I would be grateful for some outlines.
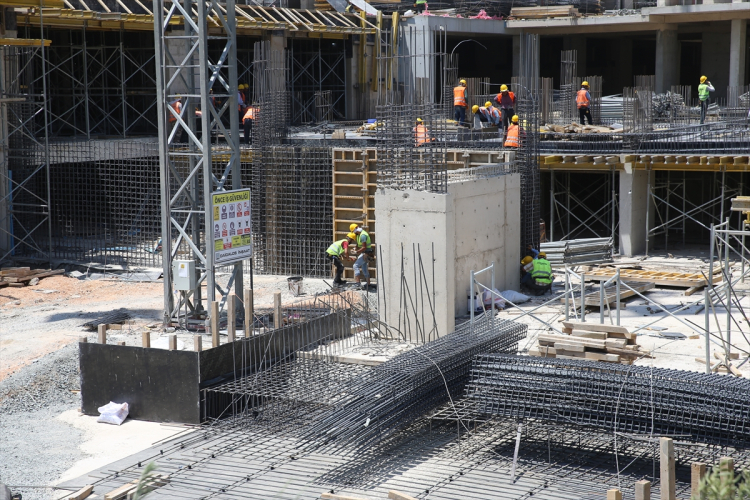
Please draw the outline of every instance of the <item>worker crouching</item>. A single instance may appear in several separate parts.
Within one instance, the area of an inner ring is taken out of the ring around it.
[[[551,265],[546,259],[546,252],[539,252],[537,259],[532,259],[530,263],[528,262],[529,256],[525,257],[521,262],[525,270],[530,264],[531,268],[527,273],[531,277],[526,279],[526,283],[522,280],[522,284],[532,291],[538,296],[540,296],[551,290],[551,286],[554,279],[552,272]],[[522,263],[526,262],[526,266]]]

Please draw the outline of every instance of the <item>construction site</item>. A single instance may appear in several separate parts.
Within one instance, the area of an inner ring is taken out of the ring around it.
[[[0,500],[166,499],[487,500],[750,500],[750,258],[750,189],[744,182],[750,163],[749,0],[441,0],[411,3],[394,0],[0,0]]]

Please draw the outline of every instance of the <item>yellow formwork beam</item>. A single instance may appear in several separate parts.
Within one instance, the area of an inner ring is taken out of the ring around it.
[[[49,40],[32,39],[14,38],[0,38],[0,46],[12,46],[35,47],[40,47],[43,43],[45,47],[51,46],[51,41]]]
[[[620,155],[617,161],[605,162],[594,162],[590,155],[541,155],[539,161],[540,170],[547,171],[556,170],[573,172],[578,171],[608,171],[612,169],[625,170],[625,163],[631,163],[633,169],[639,170],[670,171],[743,172],[750,171],[750,156],[712,155]]]
[[[37,8],[41,7],[50,8],[64,8],[65,6],[63,0],[0,0],[0,6],[11,7],[18,7]]]

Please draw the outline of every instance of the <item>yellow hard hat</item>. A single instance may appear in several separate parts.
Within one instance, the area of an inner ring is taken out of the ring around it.
[[[529,256],[527,256],[523,258],[521,262],[522,265],[526,265],[532,262],[533,260],[533,258]]]
[[[581,85],[586,87],[590,86],[589,85],[588,81],[583,81]]]
[[[501,92],[509,91],[508,90],[508,89],[507,85],[503,84],[500,88]]]
[[[424,121],[420,118],[418,118],[417,117],[416,122],[421,123]]]
[[[519,119],[518,115],[514,115],[511,120],[512,120],[513,123],[517,123],[519,120]]]
[[[473,113],[477,113],[479,109],[479,106],[477,105],[473,105],[472,107],[472,111]]]
[[[491,107],[492,105],[493,104],[489,101],[486,101],[484,105],[486,107]]]
[[[467,85],[467,84],[466,80],[462,79],[460,80],[460,84],[465,85],[463,86]]]
[[[352,232],[351,232],[347,234],[347,238],[348,238],[352,240],[356,240],[356,234],[355,234]]]
[[[349,227],[350,232],[354,232],[357,228],[359,226],[355,223],[351,223]]]
[[[705,76],[701,76],[700,79],[700,83],[704,83],[707,79],[707,77]]]
[[[538,254],[538,257],[541,258],[546,258],[546,253],[544,251],[540,251]]]

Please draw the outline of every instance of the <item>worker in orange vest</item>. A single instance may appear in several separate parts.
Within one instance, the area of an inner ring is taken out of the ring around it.
[[[500,93],[496,94],[495,101],[502,114],[503,129],[507,129],[510,124],[511,117],[515,115],[514,109],[516,100],[513,92],[509,90],[507,85],[503,84],[500,89]]]
[[[432,142],[432,140],[429,135],[429,131],[421,118],[417,118],[416,121],[415,127],[413,128],[413,132],[415,140],[415,146],[419,147],[427,143]]]
[[[177,119],[174,114],[169,110],[167,114],[169,126],[168,136],[171,135],[174,128],[178,126],[178,130],[175,133],[175,137],[173,142],[182,142],[183,129],[177,123]],[[175,99],[168,104],[177,115],[181,115],[182,110],[182,106],[179,94]]]
[[[589,85],[587,81],[583,81],[581,89],[577,93],[576,102],[579,113],[579,119],[582,125],[586,125],[586,118],[588,118],[589,125],[593,124],[592,117],[590,111],[590,100]]]
[[[463,78],[453,90],[454,102],[454,119],[458,122],[459,126],[465,126],[466,112],[468,105],[467,88],[466,90],[467,82]]]
[[[243,118],[244,136],[244,141],[246,144],[250,144],[250,134],[252,131],[254,121],[257,117],[259,111],[255,102],[252,105],[248,107],[245,113]]]
[[[504,143],[504,147],[515,148],[520,147],[520,128],[518,124],[520,118],[515,114],[511,119],[511,125],[508,127],[506,139]]]

